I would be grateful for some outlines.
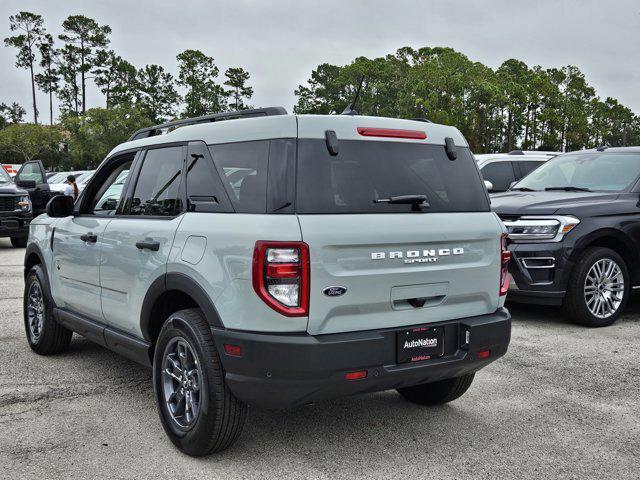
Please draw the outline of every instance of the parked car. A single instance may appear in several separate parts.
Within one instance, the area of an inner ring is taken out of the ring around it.
[[[2,168],[0,168],[0,237],[10,237],[12,246],[17,247],[25,247],[27,242],[27,237],[29,229],[29,224],[32,218],[32,207],[28,192],[16,186],[13,182],[9,174]]]
[[[525,152],[517,150],[509,153],[501,154],[485,154],[475,155],[479,168],[484,179],[487,183],[487,189],[492,193],[502,192],[508,190],[509,186],[527,175],[551,158],[559,154],[559,152]]]
[[[81,193],[84,189],[92,177],[95,172],[95,170],[87,170],[80,174],[81,175],[76,176],[76,183],[78,187],[79,193]]]
[[[228,448],[239,437],[249,404],[267,408],[288,408],[342,395],[397,389],[404,398],[421,405],[438,405],[457,399],[469,388],[476,372],[506,353],[510,338],[510,315],[504,308],[508,256],[504,226],[490,209],[488,197],[464,137],[456,128],[417,121],[345,115],[323,116],[288,115],[280,107],[212,115],[141,129],[107,156],[75,205],[67,195],[52,198],[46,214],[32,221],[25,263],[24,319],[29,346],[40,355],[63,351],[69,344],[73,331],[152,368],[159,417],[172,443],[188,454],[198,456]]]
[[[31,160],[23,164],[14,179],[17,186],[28,192],[32,204],[33,216],[36,217],[45,211],[47,203],[55,194],[51,189],[47,180],[46,172],[42,163],[40,160]]]
[[[82,170],[59,172],[58,175],[51,177],[48,181],[51,191],[52,191],[58,194],[63,194],[66,190],[68,185],[66,182],[68,176],[73,175],[76,179],[76,183],[80,192],[82,190],[81,183],[83,188],[84,186],[83,181],[89,179],[94,171]]]
[[[582,325],[597,327],[609,325],[616,321],[624,310],[631,291],[640,282],[640,147],[606,148],[568,153],[554,158],[517,183],[507,192],[491,196],[492,207],[508,227],[511,253],[509,299],[520,302],[562,305],[568,318]]]

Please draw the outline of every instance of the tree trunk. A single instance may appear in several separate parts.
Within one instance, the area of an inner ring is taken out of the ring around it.
[[[81,76],[82,98],[82,112],[84,116],[86,109],[86,101],[85,78],[85,64],[84,45],[81,40]]]
[[[37,126],[38,122],[38,118],[36,100],[35,84],[33,66],[33,62],[30,62],[30,71],[31,79],[32,93],[32,97],[34,116],[34,122]]]

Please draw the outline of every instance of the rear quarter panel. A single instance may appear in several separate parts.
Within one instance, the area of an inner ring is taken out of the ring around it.
[[[272,332],[295,332],[306,331],[308,317],[286,317],[274,311],[263,302],[253,290],[252,277],[252,263],[254,246],[257,240],[287,241],[301,241],[301,233],[296,215],[224,214],[191,212],[186,214],[177,232],[167,267],[167,273],[181,273],[196,281],[205,291],[211,299],[224,326],[231,329]]]

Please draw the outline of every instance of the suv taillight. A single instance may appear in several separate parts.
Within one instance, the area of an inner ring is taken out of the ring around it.
[[[308,315],[309,299],[309,284],[310,280],[309,267],[309,246],[303,242],[284,242],[258,241],[255,245],[253,259],[253,287],[257,294],[269,307],[286,316],[295,317]]]
[[[507,241],[508,235],[504,234],[500,236],[501,256],[500,279],[500,284],[499,295],[502,296],[506,295],[508,290],[509,285],[508,270],[508,263],[510,259],[511,255],[508,249],[507,245]]]

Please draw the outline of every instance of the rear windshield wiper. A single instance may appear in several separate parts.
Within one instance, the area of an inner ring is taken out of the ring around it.
[[[403,204],[412,205],[412,211],[421,211],[422,208],[429,208],[430,206],[425,195],[404,195],[400,196],[395,196],[387,198],[374,199],[373,203],[399,204]]]
[[[563,187],[547,187],[546,186],[545,191],[575,191],[590,192],[592,191],[588,188],[579,187],[575,186],[565,186]]]
[[[538,191],[527,187],[514,187],[516,188],[511,188],[508,190],[513,191],[522,191],[531,192]]]

